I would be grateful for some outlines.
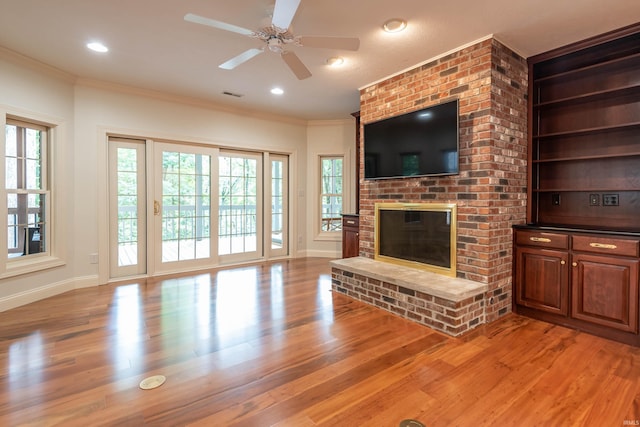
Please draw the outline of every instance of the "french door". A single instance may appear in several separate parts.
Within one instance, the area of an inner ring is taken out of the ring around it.
[[[288,156],[275,154],[231,151],[205,146],[140,141],[111,138],[109,142],[110,228],[110,274],[112,278],[144,274],[175,272],[227,263],[240,262],[288,254]]]
[[[265,245],[268,249],[270,256],[283,256],[288,254],[288,225],[289,221],[288,174],[288,156],[271,154],[265,164],[270,163],[270,172],[268,177],[271,182],[271,186],[266,188],[269,193],[264,196],[270,200],[270,215],[265,216],[267,227],[270,231],[270,241]]]
[[[109,229],[110,249],[110,276],[113,278],[140,275],[146,273],[147,266],[146,237],[146,166],[145,141],[110,138],[108,151],[110,169],[109,180],[109,209],[110,225]]]
[[[218,153],[217,148],[164,143],[154,143],[154,187],[153,208],[154,266],[156,272],[176,271],[187,268],[203,267],[215,262],[215,240],[212,236],[213,221],[212,214],[215,210],[217,189],[215,186],[217,169],[214,162]]]
[[[218,216],[218,252],[221,262],[230,262],[250,260],[259,258],[263,252],[263,197],[262,154],[225,151],[219,154],[218,187],[219,191]]]

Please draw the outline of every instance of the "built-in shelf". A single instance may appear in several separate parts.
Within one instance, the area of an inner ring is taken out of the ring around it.
[[[540,222],[564,224],[578,227],[610,222],[627,229],[640,229],[640,79],[640,23],[617,35],[606,36],[591,45],[577,44],[575,50],[564,48],[529,58],[529,98],[530,140],[528,156],[529,162],[529,189],[528,220],[533,224]],[[615,206],[604,206],[590,199],[589,194],[596,194],[600,197],[609,194],[620,194]],[[560,199],[552,193],[563,193]]]
[[[612,59],[582,67],[577,68],[558,73],[548,76],[533,79],[533,83],[536,84],[556,80],[581,74],[588,72],[596,72],[602,69],[615,65],[627,63],[637,60],[640,60],[640,53],[636,53],[630,55]]]
[[[640,345],[638,295],[640,271],[640,23],[529,58],[529,121],[527,226],[514,226],[513,308],[519,313],[587,331],[635,345]]]
[[[593,188],[577,187],[573,188],[569,187],[563,188],[551,188],[547,189],[539,188],[532,190],[533,193],[553,193],[572,192],[595,193],[617,193],[623,191],[627,192],[630,191],[640,191],[640,187],[621,190],[619,188],[611,187]]]
[[[542,102],[536,103],[532,106],[537,109],[543,107],[556,107],[561,106],[564,104],[573,104],[579,102],[588,102],[597,101],[603,99],[607,99],[619,96],[628,96],[636,93],[640,93],[640,84],[631,84],[610,89],[603,90],[584,93],[578,95]]]
[[[631,122],[618,125],[604,126],[585,128],[577,130],[566,131],[549,133],[544,134],[532,135],[532,138],[536,140],[544,138],[557,138],[567,136],[574,136],[585,135],[600,132],[619,130],[630,128],[640,128],[640,121],[635,121]]]
[[[568,157],[562,157],[550,159],[540,159],[530,160],[534,164],[550,163],[567,162],[573,161],[592,160],[599,160],[617,158],[624,158],[636,156],[640,156],[640,151],[635,152],[625,153],[612,154],[594,155],[576,156]]]

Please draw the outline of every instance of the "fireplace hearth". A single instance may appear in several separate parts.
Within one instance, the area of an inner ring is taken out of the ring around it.
[[[375,208],[375,259],[378,260],[435,272],[455,277],[456,273],[456,204],[416,203],[376,203]]]

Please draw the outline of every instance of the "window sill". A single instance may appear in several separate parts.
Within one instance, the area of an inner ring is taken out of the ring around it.
[[[40,271],[62,266],[66,264],[62,259],[51,256],[44,256],[30,259],[10,260],[5,261],[6,270],[0,274],[0,279],[7,278]]]

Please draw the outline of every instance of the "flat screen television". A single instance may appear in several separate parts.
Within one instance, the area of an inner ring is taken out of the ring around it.
[[[429,107],[416,111],[370,123],[364,124],[364,171],[366,179],[376,179],[421,176],[452,175],[459,173],[458,153],[459,141],[458,99]]]

